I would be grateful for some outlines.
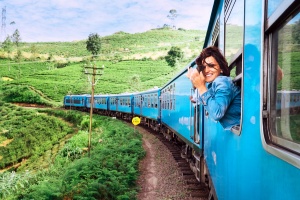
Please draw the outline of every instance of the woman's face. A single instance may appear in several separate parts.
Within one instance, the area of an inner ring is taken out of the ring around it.
[[[206,82],[211,82],[215,80],[215,78],[219,76],[221,72],[221,69],[218,63],[215,59],[214,57],[210,56],[211,57],[207,57],[202,64],[203,64],[203,70],[202,72]]]

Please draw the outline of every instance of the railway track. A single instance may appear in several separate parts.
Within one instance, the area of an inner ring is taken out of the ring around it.
[[[166,139],[163,135],[156,132],[148,127],[142,126],[140,127],[144,129],[148,132],[152,134],[164,144],[172,155],[183,178],[190,196],[192,199],[196,199],[207,200],[209,196],[209,190],[207,185],[203,183],[201,183],[196,179],[195,175],[186,159],[182,156],[180,147],[175,143]]]

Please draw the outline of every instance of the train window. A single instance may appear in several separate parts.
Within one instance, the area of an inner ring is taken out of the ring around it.
[[[151,97],[152,96],[148,95],[148,106],[150,109],[151,105]]]
[[[230,76],[235,84],[241,87],[241,91],[243,88],[240,86],[242,85],[243,67],[243,60],[242,60],[244,41],[244,0],[226,0],[225,3],[224,19],[225,29],[225,47],[224,53],[226,58],[228,62],[228,66],[230,70]],[[240,135],[240,128],[236,130],[232,130],[233,133]]]
[[[276,9],[277,8],[279,8],[279,5],[285,0],[269,0],[268,3],[268,16],[269,18],[271,14],[272,15]]]
[[[241,0],[232,1],[226,1],[225,18],[225,56],[229,64],[229,66],[231,73],[230,75],[233,79],[240,74],[241,74],[242,70],[242,56],[243,38],[243,34],[244,26],[243,28],[244,20],[244,2],[245,1]]]
[[[267,138],[269,142],[291,151],[300,154],[300,102],[299,98],[300,92],[300,63],[299,59],[300,55],[300,8],[298,4],[298,8],[291,15],[284,18],[278,14],[278,20],[280,20],[280,24],[274,28],[269,35],[270,40],[269,49],[270,54],[269,67],[269,82],[270,92],[269,101],[270,117],[269,121],[270,133]],[[280,2],[278,1],[268,1],[271,2]],[[290,7],[294,7],[292,4]]]
[[[172,105],[171,109],[174,110],[175,110],[175,101],[176,103],[175,98],[175,84],[174,82],[172,89],[172,98],[171,96],[173,104]]]

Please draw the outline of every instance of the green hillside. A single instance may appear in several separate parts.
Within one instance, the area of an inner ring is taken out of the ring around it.
[[[160,87],[166,83],[195,57],[199,52],[203,44],[204,32],[192,30],[179,30],[162,29],[158,30],[153,30],[143,33],[130,34],[121,32],[102,38],[102,43],[101,52],[94,63],[98,67],[104,66],[104,72],[97,82],[95,92],[99,94],[110,94],[145,90],[156,86]],[[86,49],[85,41],[76,41],[78,42],[34,43],[22,43],[17,50],[16,46],[10,54],[4,51],[0,52],[0,75],[1,99],[8,102],[17,102],[34,103],[52,105],[61,105],[64,95],[69,94],[75,94],[90,93],[91,89],[88,76],[83,74],[83,66],[89,63],[91,55]],[[177,67],[173,68],[168,66],[164,58],[172,46],[177,46],[181,48],[184,53],[184,57]],[[17,51],[21,51],[21,58],[17,59]]]
[[[146,32],[131,34],[123,32],[118,32],[109,36],[102,37],[102,48],[99,57],[106,60],[116,58],[114,57],[125,59],[157,58],[160,56],[164,56],[171,46],[177,46],[183,49],[188,57],[199,53],[199,48],[201,48],[205,37],[205,31],[195,30],[154,29]],[[63,59],[79,57],[89,57],[91,54],[86,49],[86,45],[85,41],[75,41],[71,42],[49,42],[27,43],[21,43],[19,50],[21,50],[25,59],[46,59],[50,57],[53,59],[58,58]],[[15,51],[12,55],[16,56],[16,48]]]

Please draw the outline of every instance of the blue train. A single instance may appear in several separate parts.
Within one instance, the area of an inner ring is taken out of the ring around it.
[[[210,119],[209,114],[201,105],[191,103],[189,98],[192,94],[193,90],[190,80],[186,76],[188,68],[194,64],[194,59],[175,77],[162,87],[138,93],[114,95],[95,95],[94,112],[131,120],[135,116],[140,116],[142,123],[158,131],[170,140],[175,140],[182,145],[182,156],[186,158],[194,172],[198,181],[208,184],[210,189],[209,199],[265,199],[273,200],[284,199],[300,199],[300,88],[299,84],[300,76],[300,39],[299,35],[300,27],[300,5],[298,0],[271,0],[261,1],[239,0],[215,0],[212,10],[209,24],[203,48],[213,45],[220,48],[228,61],[232,79],[234,83],[240,86],[242,92],[241,121],[239,130],[227,131],[217,122]],[[90,95],[67,95],[64,100],[64,107],[86,110],[90,107]]]

